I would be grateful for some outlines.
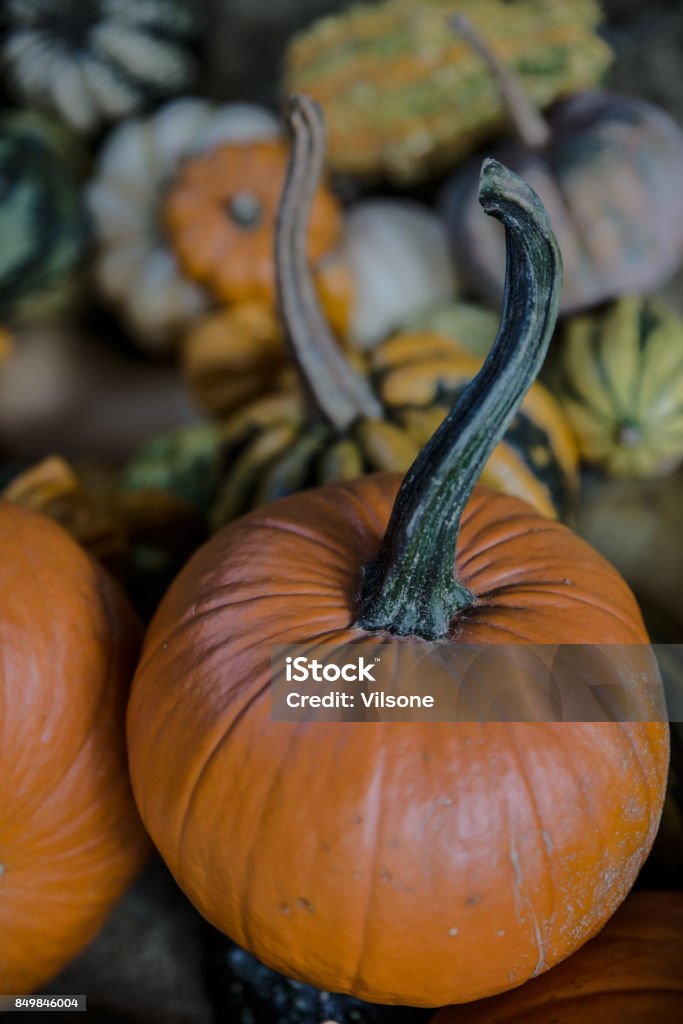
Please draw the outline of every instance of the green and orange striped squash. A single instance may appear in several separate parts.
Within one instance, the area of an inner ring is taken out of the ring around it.
[[[323,18],[294,38],[285,57],[284,91],[308,93],[323,106],[330,128],[330,164],[335,171],[369,177],[385,176],[404,184],[453,165],[503,129],[507,118],[496,87],[487,71],[465,43],[448,30],[448,18],[464,13],[489,34],[492,44],[520,76],[533,101],[544,108],[562,96],[589,88],[598,83],[611,60],[610,47],[594,32],[601,15],[596,0],[519,0],[513,4],[496,0],[387,0],[379,4],[355,4],[340,14]]]

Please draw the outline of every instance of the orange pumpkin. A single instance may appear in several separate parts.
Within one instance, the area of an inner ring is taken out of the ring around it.
[[[288,153],[286,145],[277,139],[248,144],[229,143],[187,161],[167,194],[164,213],[168,235],[183,269],[191,278],[207,286],[219,300],[233,303],[254,299],[273,303],[275,296],[275,281],[273,259],[275,216],[287,169]],[[328,187],[321,185],[313,203],[308,240],[309,256],[314,268],[341,240],[342,221],[339,207]],[[349,276],[336,260],[330,270],[331,305],[336,311],[341,293],[346,296],[351,286]]]
[[[510,993],[466,1007],[451,1007],[440,1010],[431,1024],[587,1024],[672,1024],[683,1016],[683,893],[632,893],[602,932],[578,953],[552,972]]]
[[[0,502],[0,589],[6,597],[0,617],[0,767],[3,793],[0,827],[0,993],[27,993],[44,984],[87,944],[142,865],[149,847],[134,806],[127,772],[124,719],[129,682],[137,659],[140,637],[139,624],[118,589],[105,574],[61,528],[48,519],[6,502]]]
[[[128,730],[132,782],[143,820],[180,886],[209,921],[276,970],[316,986],[377,1002],[429,1006],[472,1000],[513,987],[559,962],[597,932],[625,897],[652,843],[661,813],[668,765],[668,727],[662,723],[274,723],[268,699],[273,644],[423,643],[644,644],[647,638],[636,602],[622,579],[605,560],[564,526],[540,516],[523,502],[474,485],[478,475],[541,366],[557,315],[560,269],[556,245],[540,202],[520,179],[492,161],[482,170],[481,203],[506,225],[510,254],[504,321],[486,363],[402,480],[394,474],[368,476],[283,498],[229,525],[194,556],[170,588],[149,630],[129,703]],[[291,117],[298,131],[310,113],[310,101],[298,97]]]

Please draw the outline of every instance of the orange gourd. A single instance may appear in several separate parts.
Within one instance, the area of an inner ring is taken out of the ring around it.
[[[672,1024],[683,1016],[683,893],[632,893],[602,932],[578,953],[552,972],[512,992],[465,1007],[448,1007],[438,1013],[431,1024],[585,1024]]]
[[[481,203],[506,225],[509,251],[507,297],[501,328],[487,361],[402,480],[395,473],[369,476],[286,497],[229,525],[194,556],[167,593],[149,629],[129,703],[128,734],[133,788],[143,820],[177,882],[208,920],[276,970],[319,987],[382,1003],[433,1006],[476,999],[516,986],[557,963],[598,932],[627,894],[652,843],[661,813],[668,763],[668,727],[662,723],[286,723],[271,720],[269,694],[271,647],[276,644],[423,643],[646,644],[647,636],[634,598],[615,569],[564,526],[539,516],[525,502],[474,485],[489,454],[505,430],[544,358],[558,311],[560,268],[557,248],[540,201],[520,179],[492,160],[482,170]],[[290,115],[296,131],[304,132],[311,101],[298,97]]]
[[[43,985],[86,945],[142,865],[149,848],[133,802],[127,770],[124,722],[126,701],[140,643],[140,626],[122,595],[106,575],[60,527],[43,517],[4,501],[0,503],[0,586],[4,601],[0,617],[0,771],[3,779],[0,821],[0,994],[25,994]]]
[[[251,143],[227,143],[208,153],[187,160],[165,198],[164,217],[169,237],[183,269],[191,278],[207,286],[218,299],[231,303],[253,300],[273,302],[275,298],[275,280],[273,254],[276,211],[287,168],[287,147],[279,139]],[[329,188],[323,184],[318,190],[312,205],[307,251],[314,266],[332,252],[341,239],[342,227],[341,211]],[[338,320],[345,312],[351,289],[349,273],[337,258],[328,269],[330,304]],[[319,286],[325,294],[327,277],[324,272]]]

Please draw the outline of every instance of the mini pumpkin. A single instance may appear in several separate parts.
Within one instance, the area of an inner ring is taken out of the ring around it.
[[[143,820],[179,885],[208,920],[270,967],[301,981],[375,1002],[428,1006],[472,1000],[508,989],[551,967],[596,934],[625,897],[652,843],[662,809],[668,762],[667,723],[299,723],[273,722],[268,699],[272,644],[419,644],[436,639],[445,644],[547,643],[632,645],[634,671],[647,636],[634,597],[611,566],[565,527],[539,516],[525,503],[474,484],[543,361],[558,311],[560,259],[546,216],[533,192],[496,162],[486,162],[482,172],[482,201],[508,228],[510,274],[504,320],[487,362],[402,480],[395,474],[377,474],[291,496],[234,522],[197,553],[172,585],[151,625],[129,702],[128,735],[132,781]],[[309,105],[299,98],[293,119],[305,118]]]
[[[324,126],[314,106],[304,105],[290,174],[279,223],[276,262],[283,320],[290,350],[302,385],[297,389],[294,375],[285,373],[268,392],[245,405],[220,425],[226,474],[212,512],[213,527],[222,525],[247,509],[316,483],[349,478],[377,469],[406,470],[422,444],[445,416],[449,405],[480,368],[480,360],[465,354],[449,337],[425,334],[401,334],[368,354],[367,363],[339,349],[318,306],[309,275],[304,245],[308,198],[321,171],[324,154]],[[489,485],[524,496],[546,514],[568,513],[576,486],[576,449],[559,407],[541,385],[535,384],[527,401],[486,468],[484,478]],[[239,377],[225,381],[234,390],[240,386]]]
[[[0,258],[0,316],[11,321],[35,319],[62,311],[74,297],[78,268],[84,253],[87,234],[85,215],[80,192],[78,150],[68,132],[49,118],[28,111],[4,112],[0,118],[0,235],[2,239],[2,254]]]
[[[499,85],[514,121],[517,139],[496,145],[491,153],[528,179],[547,207],[560,245],[565,271],[561,311],[568,314],[631,292],[656,290],[675,273],[683,257],[683,206],[679,188],[683,172],[683,132],[668,114],[640,98],[596,91],[571,97],[553,107],[544,121],[530,103],[507,65],[504,50],[500,59],[491,42],[461,18],[458,29],[466,35]],[[503,234],[482,216],[477,204],[477,165],[474,161],[458,172],[444,191],[443,206],[457,268],[474,293],[491,302],[500,301],[506,267]]]
[[[287,147],[280,139],[272,139],[250,143],[226,143],[207,153],[185,161],[165,199],[164,220],[169,237],[183,269],[190,278],[206,285],[218,300],[228,303],[247,301],[274,302],[275,286],[272,252],[274,243],[275,217],[288,163]],[[338,245],[342,231],[341,211],[330,189],[321,181],[312,203],[308,236],[308,256],[314,264]]]
[[[614,476],[645,477],[667,472],[683,461],[683,319],[661,301],[629,295],[614,304],[569,320],[558,341],[555,374],[555,391],[576,436],[582,457]]]
[[[189,48],[198,35],[201,23],[197,5],[185,0],[127,0],[58,0],[9,0],[4,6],[4,33],[0,55],[10,85],[24,103],[50,109],[77,131],[90,132],[106,122],[126,116],[150,101],[180,93],[190,85],[197,66]]]
[[[483,30],[491,31],[493,41],[520,74],[534,101],[544,108],[559,97],[591,87],[599,81],[612,58],[610,50],[594,31],[602,12],[594,0],[478,0],[387,0],[379,4],[358,3],[337,15],[325,17],[293,39],[285,55],[284,90],[306,92],[323,105],[330,127],[330,165],[335,171],[368,177],[386,176],[401,184],[411,183],[453,165],[499,132],[505,121],[505,109],[492,80],[463,41],[448,34],[447,17],[464,12]]]
[[[0,617],[0,702],[3,735],[0,756],[4,795],[0,821],[0,934],[0,994],[28,993],[44,985],[94,937],[106,916],[139,871],[148,853],[148,844],[133,803],[127,771],[124,720],[129,684],[138,654],[141,630],[135,616],[111,580],[60,527],[45,517],[0,500],[0,587],[7,596]]]
[[[631,1024],[677,1021],[683,1008],[683,895],[679,892],[636,892],[631,894],[600,934],[575,955],[548,974],[512,992],[465,1007],[440,1009],[431,1024],[511,1024],[518,1021],[530,1024],[600,1024],[615,1021]]]
[[[125,323],[142,346],[154,352],[172,351],[182,331],[209,306],[208,292],[182,274],[173,249],[168,245],[163,220],[163,197],[175,177],[183,160],[227,142],[255,141],[274,138],[279,132],[277,120],[263,108],[245,104],[230,104],[220,108],[200,99],[182,98],[165,105],[148,119],[133,119],[120,124],[106,140],[98,158],[96,171],[87,195],[96,240],[95,281],[104,298],[118,308]]]

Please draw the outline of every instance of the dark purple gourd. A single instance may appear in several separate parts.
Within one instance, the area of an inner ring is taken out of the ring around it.
[[[454,24],[489,65],[497,79],[517,135],[493,148],[491,155],[521,175],[539,195],[548,212],[564,261],[564,286],[560,308],[563,313],[574,312],[633,291],[650,292],[662,286],[676,271],[683,257],[683,133],[669,115],[643,99],[601,91],[576,95],[557,104],[544,119],[531,105],[516,80],[465,18],[456,18]],[[477,201],[479,159],[460,170],[443,191],[442,202],[455,261],[465,281],[485,300],[498,303],[502,295],[505,269],[504,233],[499,224],[486,217]]]

